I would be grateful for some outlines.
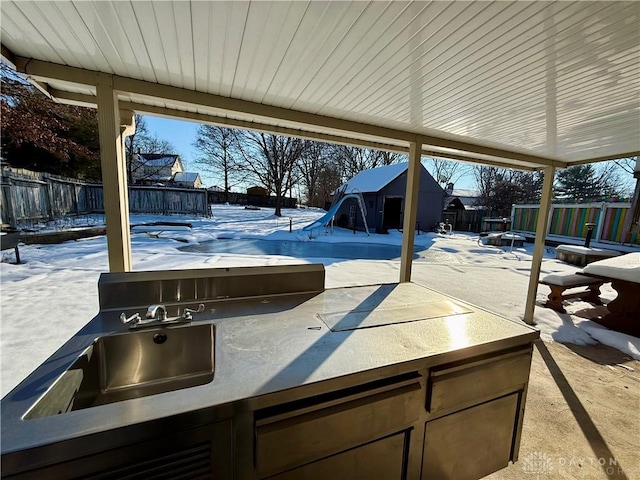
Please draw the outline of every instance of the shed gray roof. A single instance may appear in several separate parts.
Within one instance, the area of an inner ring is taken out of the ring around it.
[[[387,185],[406,171],[408,167],[408,163],[399,163],[386,166],[365,170],[352,177],[346,184],[345,193],[362,192],[360,193],[377,192]],[[339,188],[345,188],[344,185]]]

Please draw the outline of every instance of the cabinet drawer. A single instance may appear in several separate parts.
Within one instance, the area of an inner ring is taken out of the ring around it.
[[[426,423],[422,480],[477,480],[508,465],[512,455],[519,395],[515,393]]]
[[[518,389],[528,381],[531,361],[531,349],[526,349],[513,352],[472,362],[434,368],[430,374],[430,393],[427,400],[427,410],[431,411],[446,410],[458,407],[462,408],[507,393],[511,389]]]
[[[303,466],[269,478],[269,480],[316,480],[321,479],[344,480],[362,479],[373,480],[402,480],[405,469],[405,450],[408,445],[408,431],[391,436]]]
[[[422,404],[421,383],[415,382],[402,387],[323,408],[321,404],[315,411],[297,414],[294,410],[289,418],[269,423],[269,418],[261,420],[257,423],[256,463],[260,477],[269,476],[371,441],[404,429],[418,419]]]

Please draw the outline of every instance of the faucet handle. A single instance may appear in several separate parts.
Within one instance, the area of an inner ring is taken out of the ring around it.
[[[120,321],[125,325],[130,324],[136,324],[140,322],[141,320],[140,314],[138,313],[133,314],[131,317],[127,317],[125,313],[121,313],[120,317]]]
[[[203,312],[205,308],[204,303],[203,305],[202,303],[198,305],[198,309],[196,310],[188,308],[185,308],[182,317],[186,320],[192,320],[192,314],[195,313],[199,313]]]

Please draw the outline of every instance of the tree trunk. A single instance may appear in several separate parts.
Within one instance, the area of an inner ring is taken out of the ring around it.
[[[276,192],[275,205],[275,212],[274,214],[279,217],[283,216],[282,215],[281,209],[282,201],[282,195],[280,192]]]

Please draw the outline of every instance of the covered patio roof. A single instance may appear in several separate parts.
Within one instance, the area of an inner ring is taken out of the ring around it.
[[[387,2],[296,1],[290,2],[124,1],[1,1],[1,55],[48,95],[58,101],[97,106],[120,126],[118,109],[410,153],[405,232],[411,229],[416,210],[413,177],[417,175],[421,154],[523,169],[544,169],[547,178],[541,211],[550,197],[554,168],[634,155],[640,151],[640,3],[633,1],[487,2],[483,1]],[[108,143],[124,134],[103,123],[101,137],[105,191],[110,184],[120,197],[114,200],[119,225],[110,238],[119,235],[123,245],[128,242],[128,224],[121,213],[127,204],[117,145]],[[410,277],[412,239],[405,235],[401,281]],[[116,269],[130,269],[130,262],[119,264]]]
[[[133,110],[178,117],[234,123],[246,127],[300,130],[301,134],[345,137],[345,142],[372,142],[388,148],[403,147],[416,140],[433,153],[500,161],[517,166],[556,166],[632,155],[640,151],[640,31],[638,2],[320,2],[285,2],[13,1],[2,1],[2,55],[60,101],[89,101],[96,95],[96,71],[114,75],[118,99]]]

